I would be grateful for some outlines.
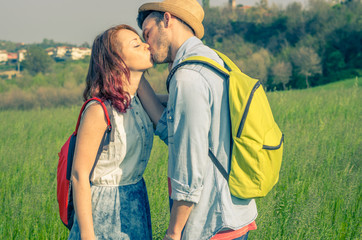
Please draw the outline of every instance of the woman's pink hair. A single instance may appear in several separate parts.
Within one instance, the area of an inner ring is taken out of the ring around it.
[[[92,50],[88,72],[86,79],[86,87],[83,94],[83,97],[85,101],[93,97],[97,97],[103,100],[110,100],[113,106],[120,112],[124,113],[129,107],[131,98],[129,93],[124,89],[126,81],[129,82],[130,75],[130,71],[121,57],[119,52],[120,46],[116,39],[116,33],[121,30],[126,29],[134,32],[138,35],[135,29],[127,25],[118,25],[107,30],[96,37],[93,43]]]

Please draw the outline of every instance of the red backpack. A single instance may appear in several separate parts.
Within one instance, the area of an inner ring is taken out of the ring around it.
[[[61,220],[66,227],[70,230],[72,228],[74,216],[74,208],[72,194],[72,190],[70,182],[71,173],[74,153],[76,141],[76,137],[82,114],[86,106],[90,101],[95,100],[99,102],[102,106],[107,120],[107,129],[100,145],[99,153],[103,144],[106,134],[111,131],[111,124],[107,109],[105,105],[101,99],[97,98],[91,98],[84,103],[81,109],[78,119],[76,127],[74,132],[68,139],[62,147],[60,152],[58,153],[59,159],[57,170],[57,197],[59,208],[59,212]],[[92,171],[94,168],[97,161],[96,158]],[[92,173],[91,171],[90,175],[91,177]],[[98,159],[99,154],[97,154]]]

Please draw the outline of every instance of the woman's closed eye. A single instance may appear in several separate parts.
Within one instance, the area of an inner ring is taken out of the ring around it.
[[[140,39],[134,38],[136,39],[131,40],[130,44],[135,48],[137,48],[141,46],[142,41]]]

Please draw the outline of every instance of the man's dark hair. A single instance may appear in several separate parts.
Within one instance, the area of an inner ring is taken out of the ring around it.
[[[137,19],[137,23],[140,29],[142,29],[142,26],[145,19],[151,14],[153,15],[151,16],[155,19],[157,26],[164,18],[164,13],[166,12],[155,11],[152,10],[148,11],[144,11],[139,13]],[[179,18],[175,16],[175,17],[195,34],[194,30],[185,22]]]
[[[142,29],[142,26],[144,21],[151,13],[153,14],[157,24],[158,24],[163,20],[164,12],[155,11],[149,10],[151,11],[144,11],[139,13],[137,19],[137,23],[140,29]]]

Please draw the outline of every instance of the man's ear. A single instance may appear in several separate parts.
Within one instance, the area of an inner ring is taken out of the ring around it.
[[[170,23],[172,16],[169,12],[165,12],[164,15],[164,24],[165,28],[169,27],[170,25]]]

